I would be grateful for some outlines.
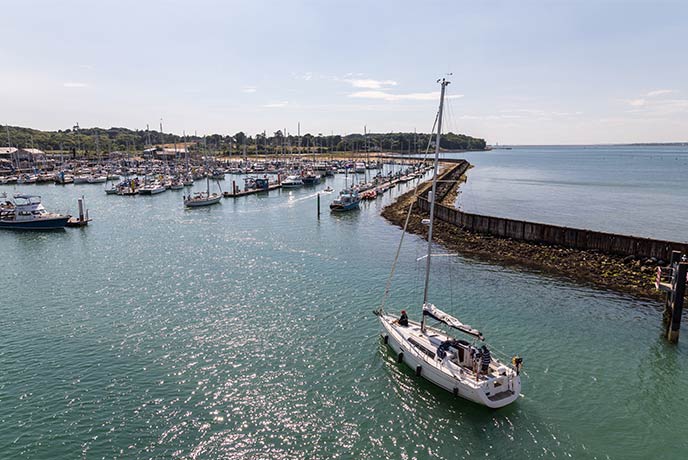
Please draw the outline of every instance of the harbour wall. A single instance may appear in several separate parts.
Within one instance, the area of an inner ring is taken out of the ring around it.
[[[439,220],[473,232],[492,235],[498,237],[588,251],[593,250],[614,255],[631,256],[668,261],[673,250],[688,254],[688,243],[683,243],[602,232],[484,215],[463,212],[451,206],[439,204],[452,188],[451,182],[459,179],[470,166],[464,161],[453,165],[446,170],[439,179],[435,212],[435,217]],[[428,190],[418,196],[417,205],[420,211],[429,213]]]

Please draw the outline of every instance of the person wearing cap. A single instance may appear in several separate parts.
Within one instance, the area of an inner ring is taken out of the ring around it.
[[[401,315],[398,321],[398,324],[402,326],[408,326],[408,318],[407,314],[405,310],[401,310]]]

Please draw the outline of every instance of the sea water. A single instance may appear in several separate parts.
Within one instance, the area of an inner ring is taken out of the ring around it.
[[[181,191],[134,197],[105,196],[102,185],[52,185],[2,186],[0,191],[39,193],[48,209],[76,212],[76,199],[84,194],[93,222],[87,228],[53,232],[0,232],[2,299],[0,303],[0,457],[11,459],[97,458],[318,459],[597,458],[601,459],[686,458],[688,439],[677,434],[688,424],[688,351],[685,340],[674,347],[662,338],[660,305],[534,273],[497,266],[461,257],[434,258],[430,300],[483,332],[494,352],[524,357],[523,393],[516,403],[499,410],[486,409],[440,390],[397,363],[380,338],[380,327],[372,311],[379,306],[402,231],[379,216],[381,208],[410,185],[405,185],[352,213],[330,214],[326,207],[335,196],[322,193],[327,184],[340,191],[346,179],[339,175],[318,186],[225,200],[218,206],[184,210]],[[412,319],[419,317],[423,283],[425,242],[414,234],[406,237],[386,308],[393,313],[407,308]],[[321,193],[322,215],[317,219],[316,194]],[[222,185],[228,190],[232,175]]]

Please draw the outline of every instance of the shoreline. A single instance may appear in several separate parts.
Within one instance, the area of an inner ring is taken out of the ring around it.
[[[513,267],[519,267],[567,279],[579,283],[634,296],[643,299],[660,300],[664,297],[654,286],[656,265],[644,264],[639,260],[632,260],[627,257],[608,254],[593,250],[579,250],[541,243],[521,241],[465,230],[457,226],[435,219],[434,240],[451,251],[483,261]],[[403,229],[409,206],[413,199],[416,188],[400,196],[392,203],[382,210],[381,215],[389,222]],[[420,222],[428,216],[415,205],[406,230],[427,239],[427,227]],[[441,204],[452,206],[461,183],[465,181],[465,173],[452,187]],[[419,195],[428,190],[432,181],[428,180],[418,185]],[[440,176],[446,173],[446,165]]]

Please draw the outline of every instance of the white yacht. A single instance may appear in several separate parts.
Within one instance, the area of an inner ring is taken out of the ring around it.
[[[437,185],[439,150],[445,88],[450,83],[442,79],[432,186],[430,194],[430,218],[424,221],[428,226],[428,241],[425,259],[425,283],[420,322],[409,320],[404,310],[400,317],[385,312],[384,307],[395,265],[394,264],[380,308],[374,312],[379,318],[384,342],[393,350],[399,363],[404,363],[413,369],[416,374],[457,396],[491,408],[498,408],[508,405],[519,398],[521,387],[520,371],[523,360],[518,356],[513,356],[510,361],[503,362],[495,358],[489,349],[481,332],[439,309],[429,301],[429,286],[435,201]],[[448,328],[453,333],[463,334],[464,339],[457,339],[440,327]],[[434,328],[425,323],[433,319],[437,324]],[[401,249],[400,241],[395,264]]]
[[[144,195],[153,195],[161,193],[167,190],[165,186],[159,181],[155,180],[146,184],[142,187],[138,189],[138,193]]]
[[[212,205],[220,203],[222,196],[221,194],[214,193],[210,194],[210,180],[211,179],[207,178],[207,191],[203,192],[198,192],[193,195],[185,196],[183,201],[185,207],[200,207]]]
[[[281,182],[281,187],[284,188],[296,188],[300,187],[304,185],[304,183],[300,176],[292,175],[291,176],[287,176],[287,178]]]
[[[70,217],[71,216],[48,212],[42,204],[40,196],[32,195],[15,194],[12,200],[7,200],[5,195],[0,202],[0,228],[24,230],[44,230],[61,229],[65,227]]]

